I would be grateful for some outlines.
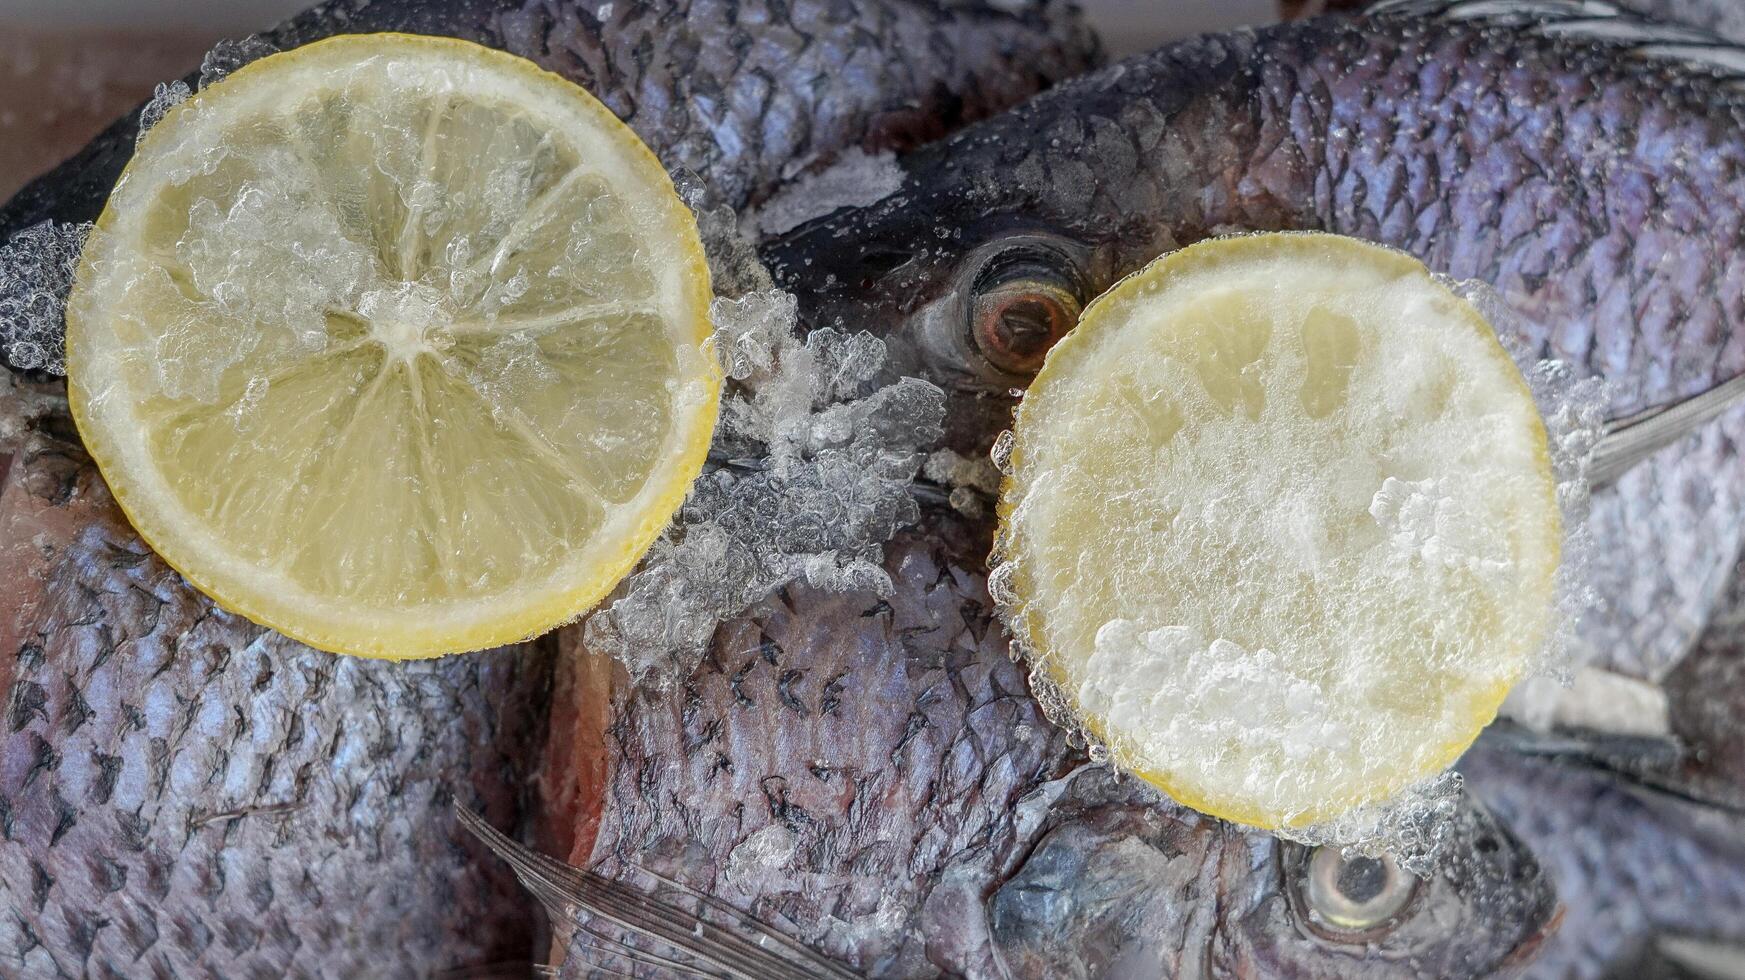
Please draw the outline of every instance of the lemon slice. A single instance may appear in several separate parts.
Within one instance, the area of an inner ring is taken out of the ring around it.
[[[1523,378],[1484,319],[1406,254],[1335,236],[1290,233],[1211,241],[1162,258],[1105,294],[1048,357],[1017,414],[1002,502],[995,589],[1022,644],[1115,759],[1183,802],[1214,815],[1271,830],[1315,823],[1393,794],[1449,765],[1478,734],[1548,633],[1562,532],[1544,426]]]
[[[323,650],[406,659],[491,646],[532,635],[585,612],[626,573],[669,519],[702,466],[716,415],[719,372],[707,342],[710,284],[694,220],[647,146],[588,93],[524,60],[466,42],[395,34],[338,37],[261,60],[178,106],[144,136],[87,245],[66,319],[70,398],[80,433],[134,527],[167,561],[220,604]]]

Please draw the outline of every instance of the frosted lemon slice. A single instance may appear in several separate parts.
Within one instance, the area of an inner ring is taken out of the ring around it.
[[[84,439],[131,522],[164,559],[224,606],[324,650],[394,658],[421,657],[511,642],[582,614],[618,581],[667,522],[703,463],[715,416],[719,373],[707,344],[710,285],[694,221],[656,159],[631,131],[586,92],[526,61],[465,42],[397,34],[337,37],[254,63],[174,109],[142,139],[87,247],[67,318],[71,406]]]
[[[1451,763],[1485,725],[1548,631],[1561,528],[1543,424],[1522,377],[1482,317],[1407,255],[1333,235],[1256,235],[1210,242],[1164,257],[1102,296],[1051,354],[1025,397],[1014,427],[995,585],[1022,643],[1117,760],[1185,803],[1215,815],[1264,828],[1302,826],[1391,795]]]

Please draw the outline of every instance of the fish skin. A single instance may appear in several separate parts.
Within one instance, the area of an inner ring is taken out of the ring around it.
[[[991,975],[991,948],[962,912],[987,886],[989,872],[1016,857],[1021,797],[1078,765],[1061,731],[1048,724],[1006,648],[973,557],[984,542],[960,522],[946,519],[904,534],[885,547],[894,595],[828,594],[797,584],[780,592],[768,612],[722,624],[700,666],[676,691],[615,684],[602,755],[608,762],[595,837],[577,836],[567,860],[610,876],[632,863],[684,881],[776,924],[794,923],[799,939],[871,976]]]
[[[213,606],[137,539],[78,443],[38,435],[21,450],[0,493],[0,580],[8,583],[0,623],[0,870],[0,975],[23,977],[242,977],[411,975],[524,954],[532,939],[523,897],[467,835],[434,819],[456,794],[508,824],[521,812],[521,760],[536,752],[548,681],[547,658],[515,649],[404,665],[321,654]]]
[[[399,976],[528,956],[533,938],[533,906],[504,870],[455,825],[447,794],[456,792],[498,826],[517,826],[548,708],[550,640],[505,650],[403,665],[329,657],[260,630],[194,593],[134,536],[76,441],[59,382],[10,372],[0,392],[0,546],[6,560],[0,615],[0,905],[0,976]],[[1094,41],[1069,7],[1054,0],[1021,3],[801,0],[626,2],[602,28],[590,3],[337,2],[299,17],[267,37],[282,46],[342,31],[392,29],[493,39],[583,81],[609,105],[622,109],[667,162],[696,167],[726,203],[740,202],[848,146],[901,147],[1011,102],[1097,58]],[[0,212],[0,229],[93,217],[132,147],[133,113],[72,160],[27,188]],[[715,83],[729,104],[714,116],[701,94]],[[795,72],[806,84],[782,87],[778,70]],[[801,134],[784,137],[787,120],[804,118]]]
[[[1246,230],[1319,229],[1403,248],[1440,273],[1488,281],[1524,320],[1503,330],[1525,346],[1616,383],[1610,414],[1616,418],[1707,390],[1745,368],[1745,148],[1742,97],[1727,78],[1681,54],[1636,54],[1642,43],[1554,35],[1530,22],[1396,14],[1325,18],[1192,39],[1083,77],[904,159],[905,186],[881,203],[806,225],[763,251],[778,278],[801,294],[802,315],[819,325],[872,325],[907,336],[901,370],[931,377],[954,392],[949,439],[971,456],[1008,422],[1014,378],[992,377],[975,353],[938,335],[962,330],[974,258],[1023,233],[1055,241],[1077,266],[1085,300],[1163,252],[1218,234]],[[1597,664],[1656,681],[1692,647],[1739,554],[1745,468],[1734,449],[1745,437],[1745,419],[1735,410],[1652,458],[1593,499],[1590,579],[1605,602],[1581,622],[1578,644]]]
[[[283,50],[336,34],[393,31],[456,37],[519,54],[585,87],[632,127],[669,167],[685,167],[705,176],[720,202],[736,208],[762,197],[799,168],[828,161],[849,145],[879,150],[910,148],[1015,103],[1053,81],[1072,76],[1099,62],[1099,45],[1076,10],[1062,0],[953,0],[942,5],[916,0],[621,0],[608,4],[554,0],[329,0],[259,36]],[[43,220],[94,221],[134,148],[139,112],[125,114],[75,156],[24,187],[0,210],[0,239]]]
[[[872,978],[1235,975],[1419,975],[1433,965],[1445,976],[1482,976],[1532,950],[1556,903],[1530,857],[1502,830],[1495,849],[1468,856],[1489,875],[1438,874],[1427,898],[1391,934],[1411,944],[1411,956],[1364,960],[1363,947],[1308,942],[1282,894],[1286,844],[1183,809],[1143,783],[1092,765],[1064,731],[1048,721],[994,616],[984,577],[989,524],[935,505],[885,548],[893,593],[826,594],[794,583],[763,609],[723,624],[699,668],[674,691],[617,683],[599,714],[600,806],[569,839],[568,863],[629,880],[643,867],[719,898]],[[1108,891],[1124,887],[1145,896],[1144,915],[1168,918],[1179,927],[1169,934],[1127,936],[1128,950],[1146,968],[1130,974],[1100,973],[1108,917],[1070,918],[1062,910],[1110,907]],[[586,937],[573,938],[561,958],[565,977],[628,966],[602,957]],[[612,670],[577,647],[557,671]],[[1099,874],[1057,873],[1135,851],[1128,863]],[[586,742],[577,731],[553,727],[552,738],[576,751]]]
[[[1745,948],[1745,818],[1741,812],[1694,803],[1621,780],[1595,768],[1491,749],[1480,744],[1458,765],[1470,787],[1529,847],[1554,881],[1567,910],[1561,925],[1525,970],[1526,978],[1583,979],[1627,975],[1659,935],[1670,934],[1721,941]]]
[[[1157,801],[1149,790],[1110,778],[1101,769],[1080,798],[1064,802],[1050,816],[1051,825],[1021,869],[991,897],[991,922],[1014,974],[1039,977],[1274,976],[1333,979],[1354,976],[1485,976],[1515,964],[1536,949],[1548,924],[1555,922],[1556,901],[1532,854],[1480,806],[1469,801],[1449,818],[1446,861],[1420,885],[1401,920],[1375,934],[1341,939],[1315,933],[1304,920],[1300,868],[1310,849]]]

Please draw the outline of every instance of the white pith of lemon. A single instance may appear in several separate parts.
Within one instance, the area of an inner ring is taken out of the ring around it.
[[[1562,529],[1543,422],[1521,374],[1481,315],[1406,254],[1329,234],[1270,234],[1209,241],[1163,257],[1103,295],[1050,353],[1017,413],[1001,506],[995,587],[1020,643],[1117,761],[1184,803],[1214,815],[1262,828],[1302,827],[1391,796],[1446,767],[1473,741],[1546,637],[1552,612]]]
[[[220,604],[323,650],[400,659],[491,647],[530,636],[584,613],[619,581],[664,527],[702,466],[716,417],[720,375],[709,341],[710,282],[694,220],[648,147],[590,94],[522,59],[458,40],[387,34],[340,36],[258,61],[174,108],[144,136],[88,243],[67,315],[68,392],[80,433],[131,523],[164,559]]]

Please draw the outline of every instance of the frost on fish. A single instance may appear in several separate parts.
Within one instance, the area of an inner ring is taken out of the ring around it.
[[[802,581],[823,590],[888,592],[891,580],[882,567],[883,544],[920,514],[910,490],[928,449],[941,433],[944,395],[934,384],[915,378],[886,378],[886,343],[870,333],[817,329],[801,337],[795,297],[774,287],[735,215],[694,173],[675,171],[675,187],[695,213],[718,296],[711,307],[715,347],[729,380],[711,453],[714,466],[700,478],[668,531],[584,628],[588,648],[617,657],[635,678],[671,682],[689,673],[720,622],[746,611],[790,582]]]
[[[88,223],[67,224],[45,221],[18,233],[0,247],[0,351],[13,366],[59,374],[65,374],[64,349],[65,302],[77,271],[82,248],[93,227]]]
[[[735,387],[725,397],[713,455],[719,464],[698,481],[672,527],[604,609],[588,620],[588,646],[615,655],[639,678],[655,673],[668,681],[689,672],[720,621],[745,611],[789,582],[802,581],[824,590],[887,592],[891,581],[881,566],[884,542],[919,516],[910,488],[928,448],[940,436],[944,394],[931,383],[910,377],[881,385],[885,344],[870,334],[820,329],[799,337],[793,296],[771,289],[716,300],[713,310],[718,348]]]
[[[747,215],[747,220],[764,236],[784,233],[808,221],[847,207],[866,207],[885,199],[902,187],[905,172],[893,153],[868,153],[858,148],[850,148],[824,169],[803,176],[784,186]]]
[[[949,448],[943,448],[931,453],[923,464],[922,475],[935,484],[948,488],[948,503],[952,508],[968,517],[975,518],[985,517],[988,511],[987,502],[998,496],[1001,473],[990,458],[985,456],[967,457]]]

